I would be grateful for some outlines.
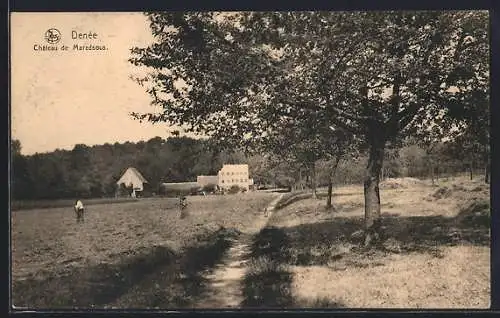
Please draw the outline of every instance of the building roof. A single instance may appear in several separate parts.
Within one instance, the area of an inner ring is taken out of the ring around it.
[[[180,182],[176,183],[162,183],[161,186],[166,189],[173,190],[189,190],[193,188],[200,188],[199,184],[196,182]]]
[[[248,168],[248,164],[223,164],[223,167],[220,169],[222,170],[226,168]]]
[[[198,177],[197,175],[197,180],[204,179],[218,179],[218,175],[199,175]]]
[[[137,169],[133,167],[129,167],[127,170],[127,171],[129,170],[137,176],[140,181],[144,183],[148,183],[148,182],[144,177]]]
[[[248,166],[248,164],[223,164],[223,166]]]

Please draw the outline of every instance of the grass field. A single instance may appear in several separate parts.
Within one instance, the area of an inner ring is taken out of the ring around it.
[[[58,208],[21,210],[13,212],[11,217],[13,304],[17,306],[58,307],[105,305],[118,299],[130,286],[139,284],[145,269],[155,273],[154,262],[166,264],[170,258],[188,254],[194,259],[205,252],[212,256],[219,252],[206,245],[210,240],[216,249],[220,242],[215,234],[221,227],[243,230],[251,227],[257,215],[261,216],[265,206],[274,196],[269,193],[250,193],[224,196],[194,196],[188,198],[190,216],[182,220],[178,216],[177,199],[160,198],[142,199],[134,202],[92,205],[86,207],[85,223],[76,224],[72,205]],[[94,290],[104,283],[117,287],[123,284],[123,290],[105,290],[100,294]],[[122,303],[123,306],[142,305],[132,298],[129,303]],[[191,260],[185,259],[184,267],[188,267]],[[93,290],[95,296],[91,297],[88,292]],[[196,253],[199,246],[203,251]]]
[[[71,199],[61,199],[59,200],[42,200],[20,201],[12,201],[10,205],[12,211],[24,210],[53,208],[66,207],[71,206],[75,204],[75,200]],[[94,199],[88,199],[84,200],[86,205],[109,204],[118,203],[137,202],[139,199],[131,198],[96,198]]]
[[[326,210],[324,200],[304,199],[286,206],[272,215],[267,227],[255,238],[252,253],[251,267],[245,277],[246,305],[254,307],[311,307],[388,308],[488,308],[490,301],[490,244],[489,187],[478,179],[457,178],[439,181],[435,186],[429,182],[410,179],[388,180],[381,185],[381,197],[384,232],[383,244],[377,248],[365,250],[356,234],[363,226],[363,195],[361,186],[349,186],[335,189],[334,209]]]
[[[264,209],[278,194],[262,192],[222,196],[196,196],[188,198],[190,215],[184,219],[178,218],[177,199],[159,198],[140,199],[134,202],[88,205],[85,223],[77,224],[72,206],[41,209],[20,210],[12,213],[12,265],[14,305],[35,308],[198,308],[214,295],[214,283],[207,274],[231,259],[230,247],[239,240],[248,241],[244,268],[239,277],[227,276],[240,282],[241,307],[292,308],[302,307],[399,308],[488,308],[490,300],[490,226],[489,187],[478,178],[440,179],[436,184],[411,178],[388,179],[380,185],[383,223],[381,244],[371,249],[364,249],[359,233],[363,226],[363,186],[345,186],[334,189],[333,209],[326,209],[322,189],[320,199],[312,199],[310,194],[299,193],[300,200],[295,200],[295,193],[283,193],[277,209],[268,219],[263,216]]]

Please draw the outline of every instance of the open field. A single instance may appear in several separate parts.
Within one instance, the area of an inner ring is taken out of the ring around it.
[[[345,186],[334,189],[333,209],[325,210],[324,189],[319,190],[321,199],[313,199],[307,194],[300,194],[301,200],[294,201],[295,192],[278,194],[257,191],[245,194],[221,196],[196,196],[188,198],[190,215],[185,219],[178,218],[177,199],[142,199],[135,202],[92,205],[88,206],[85,223],[77,225],[71,206],[60,208],[23,210],[12,213],[12,249],[13,299],[15,305],[42,308],[92,307],[99,308],[166,308],[255,307],[278,308],[288,307],[415,308],[488,308],[490,300],[490,247],[489,187],[478,178],[472,181],[467,178],[441,179],[434,186],[428,180],[405,179],[388,179],[381,184],[383,227],[382,243],[375,248],[365,249],[358,234],[363,227],[363,186]],[[278,208],[265,219],[263,209],[274,205]]]
[[[432,185],[427,181],[408,179],[388,180],[381,185],[381,197],[384,231],[383,243],[377,249],[365,250],[356,234],[363,226],[363,195],[361,186],[351,186],[335,189],[334,209],[326,211],[324,200],[304,199],[286,206],[272,215],[266,228],[254,240],[249,268],[245,277],[246,305],[254,307],[302,307],[397,308],[488,308],[490,301],[490,242],[489,187],[479,179],[455,178]]]
[[[62,199],[58,200],[41,200],[19,201],[12,201],[10,205],[12,211],[24,210],[37,209],[43,209],[65,207],[70,207],[75,204],[76,200],[70,199]],[[85,199],[85,205],[110,204],[116,203],[137,202],[139,199],[130,198],[99,198],[95,199]]]
[[[250,193],[224,196],[197,196],[188,198],[190,216],[184,219],[178,218],[177,199],[142,199],[136,202],[92,205],[86,207],[85,223],[76,224],[72,205],[59,208],[23,210],[12,213],[12,258],[13,304],[18,306],[53,307],[78,307],[104,306],[115,301],[131,287],[147,279],[143,276],[147,273],[154,275],[160,267],[187,255],[182,266],[186,271],[194,260],[199,263],[218,257],[227,247],[221,239],[221,227],[245,231],[252,227],[258,217],[262,217],[264,207],[275,195],[268,193]],[[142,306],[141,302],[134,298],[122,302],[120,306]],[[207,258],[200,261],[199,257]]]

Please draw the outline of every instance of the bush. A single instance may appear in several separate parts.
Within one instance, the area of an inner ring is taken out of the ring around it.
[[[189,192],[191,195],[195,195],[202,189],[199,187],[192,187]]]
[[[235,194],[239,192],[240,192],[240,187],[237,185],[232,185],[228,191],[229,194]]]
[[[116,196],[119,197],[130,197],[133,191],[133,186],[131,185],[128,186],[123,183],[121,183],[118,187],[116,192]]]
[[[465,225],[472,227],[490,227],[491,220],[490,209],[490,203],[488,199],[482,199],[478,200],[474,200],[472,201],[460,211],[455,220],[460,224]]]
[[[163,191],[163,195],[166,197],[172,197],[187,196],[191,194],[191,190],[189,189],[167,189]]]
[[[446,187],[441,187],[431,196],[435,198],[435,199],[439,199],[446,198],[452,195],[452,190],[445,186]]]
[[[217,185],[213,184],[208,184],[204,186],[203,186],[202,190],[205,192],[210,193],[212,193],[216,191],[217,187]]]

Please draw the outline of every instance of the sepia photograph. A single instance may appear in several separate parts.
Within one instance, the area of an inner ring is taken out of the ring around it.
[[[165,11],[137,12],[10,12],[10,247],[11,307],[15,310],[147,309],[155,310],[251,309],[274,310],[297,309],[489,309],[491,304],[490,109],[490,12],[485,10],[397,11]]]

